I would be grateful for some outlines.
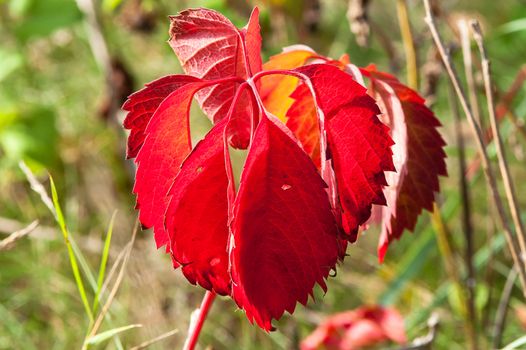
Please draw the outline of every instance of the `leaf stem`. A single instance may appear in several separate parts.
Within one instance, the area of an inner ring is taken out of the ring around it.
[[[299,73],[292,70],[287,70],[278,69],[274,70],[269,70],[261,71],[255,74],[251,79],[255,82],[262,78],[263,77],[269,75],[286,75],[293,76],[302,80],[303,81],[307,80],[307,77]]]
[[[194,350],[199,336],[212,304],[215,299],[216,295],[213,291],[207,291],[203,299],[200,308],[197,310],[198,314],[195,324],[192,319],[190,326],[189,334],[185,342],[184,350]]]

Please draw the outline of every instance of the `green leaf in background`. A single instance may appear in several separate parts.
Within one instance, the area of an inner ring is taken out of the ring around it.
[[[29,3],[22,5],[19,10],[12,11],[11,15],[17,18],[16,19],[14,31],[19,40],[24,41],[34,37],[46,36],[58,29],[70,26],[79,22],[82,18],[81,14],[73,0],[23,0]],[[15,3],[22,0],[12,1]],[[20,7],[14,6],[17,10]]]
[[[0,83],[5,79],[12,73],[22,66],[23,58],[21,54],[17,52],[11,51],[1,48],[0,49]]]
[[[406,328],[410,334],[420,327],[424,323],[431,313],[439,307],[448,299],[448,295],[450,294],[453,287],[452,283],[448,281],[435,290],[433,299],[431,301],[428,305],[415,311],[405,318],[405,324]],[[505,247],[506,242],[503,234],[501,233],[495,237],[495,238],[491,243],[479,249],[475,255],[474,263],[477,271],[485,267],[491,255],[501,251]],[[482,294],[486,292],[477,290],[476,302],[476,306],[479,307],[484,298],[488,298],[490,296],[478,296],[479,292]]]
[[[526,336],[522,336],[506,346],[501,350],[510,350],[517,349],[523,345],[525,345],[526,343]]]
[[[461,297],[458,293],[466,293],[466,289],[459,290],[456,285],[452,284],[448,296],[448,301],[451,308],[456,314],[466,318],[466,305],[461,303]],[[489,290],[487,286],[480,283],[476,285],[475,296],[475,305],[478,312],[484,309],[489,299]]]
[[[12,124],[13,122],[18,116],[17,110],[15,106],[11,105],[7,105],[5,106],[0,106],[0,133],[1,133],[3,129]]]
[[[21,159],[27,161],[37,167],[51,167],[57,164],[58,160],[57,148],[58,136],[58,132],[55,125],[56,117],[54,111],[48,108],[37,106],[24,113],[19,113],[15,110],[0,111],[0,116],[5,113],[8,118],[4,119],[0,122],[0,148],[5,156],[0,162],[16,163]]]
[[[102,3],[102,7],[103,11],[107,13],[111,13],[113,12],[122,4],[123,0],[103,0]]]
[[[507,23],[501,26],[497,31],[503,34],[510,34],[512,33],[526,30],[526,18],[522,18],[520,19],[514,20]]]
[[[238,12],[233,10],[226,0],[196,0],[192,2],[192,7],[200,7],[212,9],[222,13],[225,16],[230,19],[235,26],[239,27],[243,27],[246,23],[246,18],[241,17]]]
[[[8,6],[9,12],[12,16],[17,17],[24,15],[31,5],[32,1],[33,0],[10,0]]]

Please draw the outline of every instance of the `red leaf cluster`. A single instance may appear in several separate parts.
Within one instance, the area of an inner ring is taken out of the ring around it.
[[[334,66],[346,72],[364,87],[366,78],[370,83],[369,94],[374,97],[381,110],[380,120],[390,128],[390,135],[394,143],[392,147],[394,168],[389,168],[384,177],[369,182],[383,187],[383,196],[372,197],[379,192],[379,188],[370,187],[368,199],[373,198],[375,216],[383,223],[378,248],[378,255],[380,262],[384,259],[389,243],[400,238],[405,229],[412,231],[423,209],[432,210],[434,199],[434,193],[439,191],[439,175],[447,175],[444,149],[445,143],[437,129],[441,124],[419,94],[403,84],[390,74],[378,71],[374,65],[363,68],[356,67],[348,62],[348,57],[344,56],[337,61],[319,55],[306,46],[294,46],[285,49],[283,53],[272,57],[263,67],[273,68],[281,64],[291,68],[303,65],[310,61],[321,61]],[[280,107],[280,100],[270,93],[266,93],[265,105],[283,119],[315,163],[319,165],[319,148],[320,133],[317,123],[315,106],[304,84],[299,85],[288,77],[277,80],[264,80],[263,91],[272,91],[272,86],[277,86],[281,93],[288,93],[290,100],[285,102],[290,107],[284,111]],[[371,207],[359,209],[344,201],[340,204],[344,212],[342,223],[352,242],[357,238],[357,232],[351,229],[364,223],[363,218],[369,218],[371,214]],[[360,195],[367,195],[368,187],[356,183]],[[358,145],[357,154],[371,151],[366,147]],[[353,169],[347,169],[346,179],[356,176]],[[377,140],[371,139],[370,143],[377,153]],[[341,143],[356,145],[356,138],[352,137],[352,141]],[[347,155],[357,159],[354,153],[344,150]],[[375,159],[367,156],[365,162],[369,163]],[[352,161],[346,161],[346,167],[352,166]],[[339,128],[349,128],[340,124]],[[380,155],[377,161],[384,159]]]
[[[388,127],[377,117],[382,111],[354,73],[361,72],[345,58],[335,61],[322,57],[305,47],[295,47],[262,65],[260,56],[261,44],[257,8],[252,14],[246,27],[239,29],[218,12],[204,9],[191,9],[171,17],[170,44],[181,63],[186,75],[171,75],[147,84],[145,88],[131,95],[123,107],[128,113],[123,126],[130,130],[127,155],[137,163],[135,187],[140,220],[144,228],[153,228],[157,247],[163,246],[189,281],[219,294],[231,296],[250,320],[267,330],[272,329],[271,320],[280,318],[285,311],[292,313],[297,302],[305,304],[316,283],[326,290],[325,280],[345,254],[347,243],[356,240],[359,227],[369,219],[373,205],[393,204],[386,194],[386,175],[398,168],[391,149],[393,142]],[[428,113],[419,97],[393,87],[395,91],[412,96],[407,100],[401,97],[408,109],[395,117],[407,120],[406,113],[414,113],[416,134],[429,133],[430,156],[442,157],[441,139],[434,134],[434,116]],[[214,125],[204,139],[193,146],[190,137],[189,110],[194,97]],[[231,147],[249,150],[238,182],[232,168],[229,151]],[[438,185],[429,188],[418,188],[418,199],[407,198],[403,201],[419,210],[426,207]],[[405,223],[391,222],[387,242],[400,233],[391,227],[412,228],[408,218]],[[372,70],[364,70],[365,74],[394,85]],[[397,208],[391,215],[398,218],[404,210]],[[405,178],[413,171],[408,160]],[[438,164],[435,173],[445,173]],[[424,158],[426,149],[417,154]],[[406,158],[413,159],[409,149]]]

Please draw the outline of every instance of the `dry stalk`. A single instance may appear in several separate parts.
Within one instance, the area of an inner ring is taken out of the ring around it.
[[[461,85],[454,65],[449,54],[446,50],[435,23],[429,0],[423,0],[425,8],[426,14],[425,20],[431,32],[434,42],[438,49],[449,77],[466,116],[471,129],[475,138],[479,154],[480,154],[484,172],[492,197],[497,209],[511,255],[518,270],[524,296],[526,297],[526,275],[525,266],[519,257],[523,255],[516,241],[511,228],[507,220],[503,204],[499,195],[496,181],[493,170],[490,164],[484,141],[482,132],[475,118],[469,105],[464,91]]]
[[[477,96],[477,90],[474,76],[473,71],[473,60],[471,50],[471,45],[469,33],[469,29],[468,24],[464,18],[458,22],[458,27],[460,35],[463,57],[464,67],[467,85],[467,90],[471,109],[475,118],[479,125],[483,128],[483,124],[480,115],[480,111]]]
[[[0,240],[0,251],[3,251],[11,249],[17,241],[21,239],[33,231],[38,225],[38,220],[35,220],[30,224],[26,227],[22,229],[12,233],[6,238],[2,240]]]
[[[487,100],[490,123],[495,142],[496,150],[500,172],[503,179],[504,187],[513,222],[515,227],[522,254],[520,259],[525,262],[526,256],[526,238],[524,230],[524,225],[521,218],[515,190],[513,182],[512,182],[501,135],[498,127],[498,123],[495,110],[495,106],[492,87],[492,79],[490,69],[490,62],[487,56],[482,33],[479,23],[476,21],[472,21],[473,36],[479,49],[482,63],[482,70],[486,96]]]

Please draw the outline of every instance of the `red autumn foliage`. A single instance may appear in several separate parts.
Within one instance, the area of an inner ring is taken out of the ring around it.
[[[364,306],[352,311],[348,311],[332,315],[319,325],[317,329],[305,339],[301,342],[301,350],[354,350],[361,349],[368,346],[377,345],[389,341],[404,344],[407,340],[403,324],[404,322],[397,310],[378,306]]]
[[[340,61],[329,60],[308,49],[294,50],[271,59],[266,65],[261,65],[258,9],[254,10],[246,27],[238,29],[226,18],[213,10],[191,9],[171,17],[170,44],[187,75],[171,75],[147,84],[145,88],[131,95],[123,107],[128,113],[123,126],[129,130],[128,157],[135,158],[137,169],[135,187],[140,220],[144,228],[153,228],[157,247],[163,246],[190,282],[222,295],[230,295],[250,319],[266,330],[272,329],[272,319],[279,319],[285,311],[292,313],[297,302],[306,304],[316,283],[326,290],[325,280],[345,254],[347,243],[356,240],[359,227],[369,219],[373,205],[399,204],[386,199],[386,177],[398,168],[391,149],[393,141],[388,128],[379,118],[381,110],[354,73],[359,72],[344,56]],[[443,160],[442,142],[435,129],[438,124],[415,92],[392,88],[410,96],[407,105],[418,131],[430,134],[429,153]],[[190,137],[189,110],[194,96],[214,125],[202,141],[193,146]],[[414,218],[422,208],[428,209],[438,185],[437,176],[446,172],[441,163],[427,173],[433,185],[425,189],[418,187]],[[237,187],[229,155],[229,147],[249,150]],[[415,226],[410,222],[397,223],[402,210],[396,207],[391,224],[401,229]],[[407,162],[420,160],[411,156],[409,130],[407,136]],[[422,173],[407,165],[407,179],[411,170],[419,177]],[[405,108],[403,114],[397,110],[396,119],[407,119]],[[397,239],[402,231],[389,231]],[[376,76],[371,70],[363,70],[365,75]]]
[[[394,142],[392,147],[394,164],[396,171],[385,172],[388,186],[383,187],[384,197],[377,197],[381,201],[385,198],[385,202],[374,202],[376,215],[383,223],[378,248],[379,261],[383,261],[389,243],[400,238],[405,229],[412,231],[420,214],[423,209],[432,210],[434,195],[439,189],[439,175],[447,175],[445,160],[446,155],[443,149],[445,143],[437,130],[440,123],[418,94],[391,75],[377,70],[374,65],[363,68],[357,67],[350,63],[345,55],[339,60],[333,60],[317,54],[311,49],[305,46],[294,46],[285,49],[283,53],[272,57],[263,67],[271,69],[282,64],[290,68],[304,65],[311,60],[324,62],[342,69],[363,85],[366,78],[370,81],[369,94],[374,97],[381,110],[380,120],[390,128],[390,134]],[[320,137],[313,100],[304,85],[299,85],[288,77],[271,80],[264,80],[263,91],[266,92],[264,102],[267,107],[282,117],[316,164],[319,164],[319,150],[315,147]],[[290,94],[290,101],[286,101],[286,105],[291,106],[286,110],[282,109],[280,100],[267,91],[272,91],[272,86],[277,86],[280,92]],[[357,239],[356,232],[346,231],[351,233],[350,241]],[[367,211],[362,214],[369,217],[371,211]],[[345,202],[341,205],[345,213]],[[346,222],[344,214],[343,219],[344,228]]]
[[[433,211],[434,193],[439,191],[439,175],[446,176],[445,152],[443,148],[446,144],[436,129],[441,125],[430,109],[424,105],[424,100],[415,91],[404,85],[395,77],[386,73],[377,71],[374,65],[362,69],[363,74],[367,76],[371,83],[371,92],[379,102],[383,111],[383,120],[391,129],[391,136],[395,143],[393,147],[393,156],[396,172],[388,173],[387,178],[389,186],[384,189],[387,205],[378,209],[381,213],[383,225],[378,248],[378,255],[381,262],[384,257],[389,243],[400,238],[405,229],[412,231],[422,210]]]

